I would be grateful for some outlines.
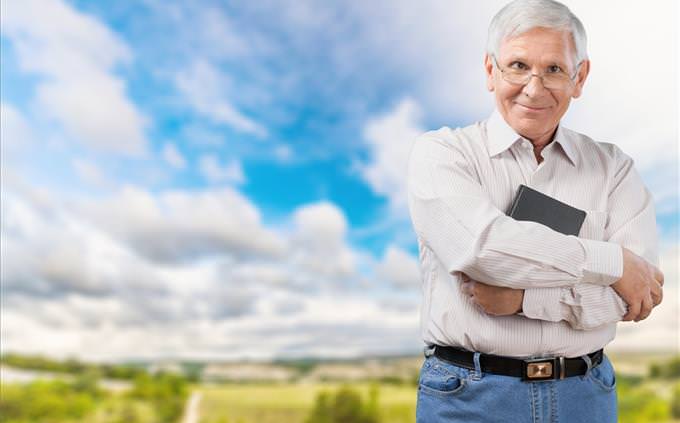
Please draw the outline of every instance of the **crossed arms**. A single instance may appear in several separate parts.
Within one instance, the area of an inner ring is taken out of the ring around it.
[[[634,168],[632,159],[616,148],[616,170],[609,184],[602,184],[608,195],[607,219],[603,241],[566,236],[535,222],[519,222],[507,216],[495,206],[479,182],[475,171],[459,147],[442,140],[424,135],[414,144],[409,165],[409,206],[414,228],[419,236],[435,253],[450,273],[470,278],[470,282],[461,284],[462,289],[482,306],[491,305],[487,311],[493,314],[511,314],[517,311],[510,306],[498,313],[492,306],[504,305],[503,300],[516,301],[520,295],[523,314],[530,318],[552,321],[566,320],[575,329],[587,330],[612,322],[645,318],[662,297],[663,274],[652,264],[658,261],[655,217],[652,198]]]

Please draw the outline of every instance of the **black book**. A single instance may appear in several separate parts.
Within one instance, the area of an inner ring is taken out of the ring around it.
[[[507,214],[517,220],[524,221],[534,221],[545,225],[556,231],[560,232],[567,235],[573,235],[578,236],[582,224],[586,216],[586,212],[577,208],[571,206],[522,184],[518,189],[516,196]]]

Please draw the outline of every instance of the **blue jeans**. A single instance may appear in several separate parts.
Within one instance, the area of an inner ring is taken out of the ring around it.
[[[538,382],[523,382],[520,378],[481,372],[479,365],[479,353],[475,353],[476,369],[470,370],[432,356],[426,358],[420,373],[416,415],[416,422],[423,423],[456,422],[475,423],[507,422],[514,423],[605,423],[617,421],[617,401],[614,370],[606,354],[598,366],[589,369],[585,375],[568,377],[564,379]],[[585,362],[590,362],[589,358],[585,355]]]

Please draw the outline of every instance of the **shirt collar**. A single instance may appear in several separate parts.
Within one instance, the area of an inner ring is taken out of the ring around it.
[[[512,146],[515,142],[523,137],[510,127],[497,109],[494,109],[486,124],[487,132],[487,144],[490,157],[494,156],[504,151]],[[573,142],[568,130],[559,124],[553,140],[557,142],[562,148],[566,155],[573,165],[577,165],[577,156]]]

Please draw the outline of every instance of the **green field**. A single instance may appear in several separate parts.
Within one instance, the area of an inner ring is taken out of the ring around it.
[[[310,412],[317,394],[323,390],[332,391],[337,390],[342,384],[326,383],[324,384],[230,385],[198,388],[203,395],[200,408],[201,423],[272,423],[277,422],[302,423]],[[381,421],[393,423],[414,422],[416,393],[415,387],[408,385],[373,385],[369,383],[351,384],[351,387],[367,398],[371,386],[379,386],[378,402]]]

